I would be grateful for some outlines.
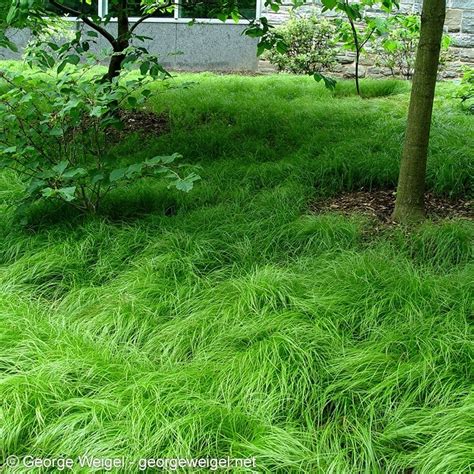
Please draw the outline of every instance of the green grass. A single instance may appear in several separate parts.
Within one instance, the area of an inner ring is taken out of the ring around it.
[[[170,115],[171,132],[148,140],[132,135],[116,147],[117,159],[125,163],[157,153],[181,152],[186,161],[202,165],[202,182],[187,196],[152,180],[115,193],[106,201],[102,217],[82,218],[69,211],[40,206],[30,211],[26,228],[19,225],[7,203],[20,193],[19,181],[11,174],[0,176],[0,320],[2,339],[0,397],[3,405],[0,431],[1,455],[126,457],[130,459],[160,457],[257,457],[258,472],[375,473],[379,472],[462,473],[473,469],[474,406],[472,362],[473,224],[456,219],[427,223],[409,232],[398,227],[372,234],[373,223],[361,216],[349,218],[333,214],[311,215],[307,208],[312,199],[345,190],[395,185],[409,93],[405,83],[378,81],[361,83],[369,99],[355,98],[352,83],[340,83],[334,95],[309,79],[286,76],[244,77],[203,74],[178,77],[198,82],[192,88],[158,93],[149,108]],[[438,195],[472,196],[473,122],[451,98],[452,85],[439,86],[433,128],[427,187]],[[164,211],[172,207],[177,212],[168,217]]]

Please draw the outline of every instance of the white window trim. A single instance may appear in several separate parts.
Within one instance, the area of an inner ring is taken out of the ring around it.
[[[193,18],[180,18],[179,16],[178,8],[174,8],[174,17],[154,17],[148,18],[142,22],[145,23],[167,23],[188,24]],[[218,19],[210,18],[194,18],[196,24],[221,24],[236,25],[249,24],[250,21],[246,19],[241,19],[237,22],[231,20],[227,20],[224,22]],[[108,0],[98,0],[98,16],[102,18],[108,14]],[[262,11],[262,4],[263,0],[256,0],[256,19],[260,18]],[[64,19],[70,21],[81,21],[80,18],[69,16],[64,16]],[[133,23],[139,20],[141,17],[129,17],[129,21]],[[117,23],[118,19],[114,17],[108,20],[113,23]]]

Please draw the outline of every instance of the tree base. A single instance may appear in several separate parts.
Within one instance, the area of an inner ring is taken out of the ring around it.
[[[392,217],[393,220],[402,224],[417,224],[423,221],[426,217],[424,209],[412,206],[396,205]]]

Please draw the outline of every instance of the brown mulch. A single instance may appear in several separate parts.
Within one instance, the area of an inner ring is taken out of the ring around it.
[[[126,134],[134,132],[141,134],[162,135],[160,134],[167,133],[170,129],[170,120],[168,115],[164,113],[160,114],[144,111],[138,111],[120,110],[120,117],[125,127],[121,131],[122,134]]]
[[[330,211],[334,212],[338,212],[348,215],[356,213],[367,215],[380,221],[388,224],[393,223],[391,216],[394,208],[395,198],[395,190],[371,190],[373,191],[359,190],[361,191],[348,192],[340,194],[331,198],[317,201],[311,204],[310,208],[313,212],[318,213]],[[469,219],[474,219],[473,201],[462,199],[458,199],[454,200],[442,197],[435,196],[431,193],[427,193],[425,199],[427,215],[434,218],[459,217]]]

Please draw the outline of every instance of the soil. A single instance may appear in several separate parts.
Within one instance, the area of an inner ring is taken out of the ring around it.
[[[391,216],[394,208],[395,198],[395,190],[374,190],[368,191],[363,189],[358,191],[343,193],[328,199],[320,200],[312,203],[310,208],[313,212],[318,213],[330,211],[333,212],[338,212],[348,215],[356,213],[367,215],[383,223],[389,224],[394,223]],[[454,200],[447,198],[433,195],[432,193],[427,193],[425,199],[427,216],[433,218],[438,218],[455,217],[469,219],[474,219],[473,200],[458,199]]]
[[[123,123],[124,127],[120,132],[124,134],[135,132],[140,134],[161,135],[169,131],[170,129],[170,122],[168,114],[157,114],[145,111],[136,111],[120,110],[120,117]]]

